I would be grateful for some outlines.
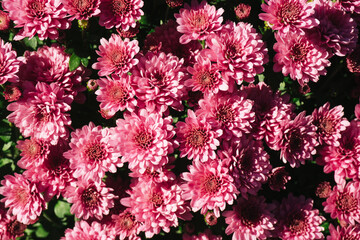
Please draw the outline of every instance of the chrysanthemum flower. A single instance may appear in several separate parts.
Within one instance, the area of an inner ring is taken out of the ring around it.
[[[320,198],[327,198],[329,197],[332,190],[331,191],[331,187],[330,182],[324,181],[320,183],[319,183],[315,191],[315,195]]]
[[[316,133],[317,128],[312,124],[312,120],[311,116],[305,116],[305,111],[296,116],[294,120],[283,122],[283,128],[282,139],[279,144],[281,152],[280,155],[285,164],[288,161],[291,167],[299,167],[301,164],[305,164],[305,160],[311,160],[313,155],[316,153],[316,146],[318,145]]]
[[[221,92],[217,94],[205,96],[202,100],[199,101],[199,108],[196,112],[197,116],[205,117],[207,122],[209,122],[213,129],[220,129],[224,132],[221,138],[228,140],[232,138],[237,138],[241,137],[245,133],[249,133],[251,128],[251,124],[255,119],[255,114],[252,110],[253,106],[253,102],[245,98],[243,93],[237,91],[231,94],[229,93],[223,93]]]
[[[220,16],[223,14],[224,10],[221,8],[217,10],[215,6],[210,6],[206,1],[202,1],[199,5],[198,0],[192,0],[190,7],[186,2],[184,8],[180,9],[179,14],[174,14],[175,17],[178,24],[177,31],[183,34],[179,40],[181,44],[186,44],[193,40],[205,40],[210,34],[215,32],[221,29],[222,25],[223,18]]]
[[[86,220],[90,218],[90,217],[94,217],[100,220],[103,218],[103,215],[107,215],[109,213],[109,209],[114,206],[114,200],[115,196],[111,192],[114,190],[105,186],[104,182],[100,181],[86,180],[80,177],[77,181],[75,186],[71,185],[66,188],[63,194],[67,201],[72,204],[70,211],[73,214],[78,218]]]
[[[145,3],[141,0],[101,0],[100,9],[100,15],[99,24],[107,29],[114,28],[112,27],[118,28],[122,28],[125,32],[131,27],[136,27],[136,21],[139,20],[144,13],[141,9]]]
[[[344,56],[352,52],[355,48],[357,43],[358,37],[358,31],[356,23],[349,13],[347,13],[338,7],[335,2],[324,0],[315,0],[315,9],[314,7],[315,12],[313,16],[319,20],[320,24],[310,31],[313,33],[313,41],[322,45],[327,48],[335,54],[339,56]]]
[[[223,26],[222,30],[212,35],[206,41],[207,46],[211,49],[205,49],[205,55],[209,57],[212,62],[217,62],[222,71],[222,75],[228,82],[230,91],[232,91],[234,80],[239,86],[244,81],[249,82],[253,82],[256,74],[261,74],[264,70],[263,65],[268,62],[267,50],[264,43],[261,39],[261,35],[257,33],[251,24],[240,22],[236,24],[233,22],[229,22]]]
[[[112,74],[110,77],[106,75],[106,78],[100,78],[97,82],[98,86],[99,84],[99,89],[95,93],[97,96],[97,101],[100,102],[100,108],[108,112],[109,115],[113,115],[120,110],[120,111],[124,111],[126,109],[129,111],[134,111],[137,104],[135,97],[135,93],[134,89],[133,89],[130,84],[131,83],[130,76],[125,73],[120,76],[116,74]]]
[[[265,13],[260,13],[259,18],[264,21],[267,21],[273,30],[278,30],[284,33],[294,32],[297,33],[303,33],[303,29],[309,29],[319,24],[319,21],[313,16],[314,12],[314,5],[310,2],[305,1],[307,0],[265,0],[266,3],[264,3],[260,6]]]
[[[352,181],[347,183],[344,182],[335,186],[329,196],[323,204],[325,213],[330,213],[331,218],[336,219],[336,218],[341,222],[345,222],[354,226],[356,223],[360,223],[360,183],[356,181]]]
[[[24,169],[27,169],[31,167],[37,167],[41,165],[50,153],[49,148],[49,144],[43,141],[31,138],[31,139],[20,140],[17,142],[17,146],[16,146],[21,152],[20,154],[21,158],[17,163],[18,166]]]
[[[0,10],[0,31],[4,31],[8,30],[10,25],[10,21],[9,14],[6,12]]]
[[[91,121],[88,125],[84,125],[81,129],[77,129],[71,133],[71,141],[69,145],[71,149],[63,154],[65,158],[69,159],[71,168],[75,170],[73,174],[77,179],[80,176],[86,179],[92,179],[95,181],[100,180],[105,176],[105,172],[109,171],[113,173],[117,171],[117,167],[121,167],[123,165],[119,158],[120,154],[117,150],[117,144],[110,140],[112,135],[108,128],[101,129],[103,128],[100,126],[96,126]]]
[[[66,229],[65,232],[65,236],[60,239],[63,240],[76,240],[83,239],[83,240],[87,239],[108,240],[112,240],[114,239],[112,235],[110,235],[105,225],[103,225],[98,222],[94,221],[93,221],[90,226],[89,223],[85,221],[81,220],[76,222],[74,228],[72,229]]]
[[[119,35],[112,34],[109,40],[102,38],[100,41],[101,44],[96,52],[99,56],[101,57],[97,58],[97,62],[92,65],[92,68],[99,70],[99,76],[104,76],[109,75],[113,73],[120,74],[129,72],[131,68],[139,62],[139,60],[133,57],[140,51],[137,40],[133,40],[131,41],[127,38],[123,40]]]
[[[249,196],[247,199],[243,198],[239,198],[236,205],[234,206],[232,210],[224,212],[225,221],[228,225],[225,231],[226,234],[229,235],[233,233],[232,239],[235,240],[249,239],[247,240],[265,239],[270,236],[270,231],[274,229],[274,225],[276,222],[276,220],[271,212],[273,206],[266,204],[264,196]]]
[[[15,216],[8,214],[4,214],[2,219],[1,217],[0,220],[0,236],[2,240],[11,240],[15,239],[24,235],[24,231],[26,230],[27,226],[27,225],[22,223],[17,220],[16,216]]]
[[[334,225],[330,224],[329,229],[330,235],[325,239],[328,240],[337,240],[348,239],[352,239],[357,240],[355,239],[360,239],[360,227],[355,225],[355,226],[350,225],[342,227],[338,226],[335,229]]]
[[[61,0],[64,7],[64,8],[71,17],[68,19],[71,21],[75,19],[80,20],[87,20],[91,17],[93,16],[97,16],[100,12],[99,6],[100,4],[100,0]]]
[[[222,237],[217,235],[214,235],[211,231],[210,229],[206,229],[203,233],[199,233],[198,235],[193,235],[183,234],[183,240],[222,240]]]
[[[9,12],[9,16],[11,20],[13,20],[17,28],[21,28],[20,32],[14,37],[14,40],[20,40],[26,37],[31,38],[38,34],[39,39],[43,40],[47,38],[53,39],[57,39],[59,34],[57,29],[68,29],[70,26],[70,22],[66,16],[66,12],[63,6],[59,0],[26,0],[22,1],[16,0],[2,0],[2,6],[5,11]]]
[[[4,95],[5,100],[7,100],[9,102],[17,101],[21,96],[22,94],[20,89],[15,85],[6,85],[3,93]]]
[[[344,107],[340,105],[330,109],[330,103],[328,102],[322,106],[317,109],[315,108],[312,114],[313,119],[313,123],[317,128],[318,140],[320,144],[324,144],[336,146],[339,146],[339,140],[341,137],[341,132],[345,130],[350,124],[348,120],[343,117],[344,113],[343,111]]]
[[[133,112],[124,114],[124,119],[118,119],[115,131],[117,133],[115,137],[119,146],[120,152],[122,156],[122,162],[129,162],[129,169],[144,173],[147,169],[151,171],[154,170],[161,170],[163,166],[169,162],[168,155],[174,151],[173,138],[175,134],[174,128],[172,125],[172,119],[170,116],[163,118],[161,114],[147,111],[146,109],[142,109],[137,113]]]
[[[194,213],[201,209],[201,214],[205,214],[209,210],[213,210],[216,217],[220,217],[220,211],[224,210],[227,204],[232,205],[238,191],[234,184],[234,180],[231,176],[227,167],[223,164],[221,160],[210,160],[204,163],[200,162],[193,162],[193,164],[188,167],[189,171],[181,174],[181,178],[186,182],[180,186],[183,191],[182,195],[185,200],[191,200],[190,205]]]
[[[274,191],[278,191],[283,190],[286,188],[286,183],[291,180],[291,176],[289,174],[285,169],[285,166],[283,166],[279,167],[273,168],[271,172],[268,177],[268,184],[270,189]]]
[[[141,107],[146,107],[152,110],[157,110],[162,112],[167,110],[169,106],[177,110],[183,110],[182,99],[185,93],[185,88],[183,83],[187,77],[185,68],[183,66],[184,60],[177,57],[171,54],[166,54],[162,52],[156,54],[149,52],[144,56],[140,57],[140,63],[132,70],[133,76],[132,87],[136,90],[136,95],[139,99],[138,104]]]
[[[174,227],[178,226],[178,218],[184,218],[188,220],[189,209],[182,198],[182,191],[179,185],[173,182],[154,183],[154,182],[139,181],[128,191],[129,197],[121,199],[121,204],[131,209],[131,213],[135,216],[136,221],[143,223],[140,227],[141,231],[144,231],[147,238],[151,238],[154,234],[158,234],[162,230],[167,233],[170,231],[170,227]]]
[[[59,138],[64,138],[68,137],[68,127],[71,123],[70,115],[67,112],[71,109],[70,105],[72,101],[70,97],[64,95],[64,90],[55,83],[49,85],[40,81],[35,87],[35,90],[29,93],[21,99],[8,105],[7,110],[12,111],[7,117],[9,121],[14,123],[20,130],[24,137],[32,137],[40,140],[49,142],[54,145],[58,142]]]
[[[320,165],[324,165],[324,172],[327,173],[334,171],[334,176],[335,182],[339,184],[343,182],[348,178],[359,179],[359,170],[360,148],[360,130],[355,121],[352,121],[345,131],[341,132],[341,137],[339,140],[340,145],[338,146],[328,145],[321,148],[319,152],[320,156],[317,160]]]
[[[166,0],[167,5],[172,8],[174,8],[182,6],[184,2],[183,0]]]
[[[215,151],[220,144],[218,139],[222,134],[222,130],[220,129],[213,131],[210,124],[206,122],[206,118],[202,117],[197,117],[193,111],[189,109],[188,111],[188,115],[184,122],[179,121],[176,125],[177,140],[179,141],[180,147],[180,158],[187,156],[187,158],[191,160],[205,162],[211,159],[215,159],[216,157]]]
[[[6,175],[2,181],[1,180],[0,194],[4,196],[0,201],[5,203],[5,207],[10,209],[8,212],[12,214],[16,217],[18,221],[24,224],[31,224],[37,221],[38,218],[44,209],[46,209],[46,204],[43,197],[38,190],[36,183],[30,182],[26,179],[23,175],[15,173],[14,176],[10,175]]]
[[[337,0],[336,3],[336,4],[340,5],[342,9],[346,11],[346,12],[359,14],[360,12],[360,0]]]
[[[350,72],[358,74],[359,72],[360,74],[360,45],[357,45],[357,46],[354,51],[347,55],[346,59],[347,67],[348,68]]]
[[[132,214],[130,209],[127,209],[117,215],[112,215],[112,220],[114,227],[115,234],[118,236],[120,240],[128,239],[135,240],[140,240],[139,236],[141,223],[137,222],[135,216]]]
[[[313,239],[323,239],[324,237],[322,233],[324,229],[321,225],[325,218],[319,215],[319,210],[313,208],[313,199],[307,199],[303,196],[295,197],[290,193],[287,198],[284,198],[281,203],[275,214],[278,220],[274,234],[278,237],[284,240],[290,240]]]
[[[17,74],[19,70],[19,66],[20,62],[17,58],[17,53],[12,48],[12,44],[10,43],[5,43],[1,38],[0,40],[0,83],[1,85],[8,81],[11,82],[17,82],[18,78]]]
[[[285,34],[275,33],[275,37],[277,41],[274,45],[274,50],[277,52],[274,57],[274,72],[280,72],[281,70],[284,76],[290,75],[293,80],[297,80],[302,86],[310,81],[317,82],[319,79],[320,75],[326,75],[326,69],[324,68],[330,66],[330,61],[328,60],[330,57],[329,53],[324,49],[315,45],[304,36],[294,33],[289,33]]]

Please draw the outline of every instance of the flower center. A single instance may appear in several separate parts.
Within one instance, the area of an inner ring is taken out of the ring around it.
[[[202,12],[197,11],[193,11],[193,12],[192,16],[190,20],[190,24],[192,27],[194,32],[202,31],[206,29],[208,25],[208,19],[207,15],[206,15]]]
[[[29,197],[30,199],[29,193],[26,189],[20,188],[16,188],[13,190],[15,190],[14,194],[16,201],[22,204],[22,205],[26,205],[24,204],[28,203]]]
[[[240,159],[239,160],[239,168],[245,172],[251,172],[255,164],[254,165],[254,160],[252,154],[252,152],[248,149],[246,149],[241,155]]]
[[[118,16],[121,16],[129,12],[131,8],[131,1],[127,0],[113,0],[112,3],[112,9],[114,14]]]
[[[111,51],[107,54],[108,58],[114,66],[119,68],[120,67],[124,66],[127,59],[128,58],[126,52],[122,49],[116,48],[112,51]]]
[[[228,59],[237,58],[235,57],[240,57],[242,53],[242,49],[240,45],[236,43],[232,43],[227,45],[226,50],[225,57]]]
[[[219,178],[213,174],[207,174],[209,175],[205,176],[201,184],[201,189],[205,191],[206,193],[213,194],[217,193],[221,186],[221,183]]]
[[[119,103],[122,105],[124,105],[129,96],[128,92],[127,91],[125,87],[121,85],[115,85],[110,88],[108,93],[111,100],[112,101]]]
[[[45,6],[45,2],[42,0],[34,0],[29,2],[28,3],[28,7],[30,11],[30,14],[37,18],[41,18],[44,14]]]
[[[40,107],[36,110],[35,117],[39,122],[49,122],[51,119],[51,112],[48,106],[44,106],[46,107]]]
[[[93,7],[94,3],[94,1],[92,0],[73,0],[72,4],[78,11],[82,13],[87,12]]]
[[[202,71],[204,72],[199,72],[197,76],[195,77],[197,82],[202,86],[206,88],[210,88],[214,86],[216,80],[214,74],[208,71]]]
[[[186,143],[191,146],[196,148],[203,147],[206,143],[208,140],[208,133],[205,131],[207,130],[199,129],[192,129],[188,135],[186,139]]]
[[[346,193],[342,193],[337,197],[336,202],[337,209],[343,212],[349,213],[357,209],[358,205],[358,203],[357,199],[352,196],[351,194]]]
[[[296,132],[292,132],[294,133],[291,133],[289,140],[289,145],[291,150],[293,151],[297,151],[301,148],[302,144],[302,138],[300,134]]]
[[[295,43],[292,47],[290,51],[290,56],[293,61],[297,62],[301,62],[305,60],[306,58],[306,56],[309,51],[309,50],[308,46],[304,43]]]
[[[332,120],[328,119],[323,119],[320,123],[318,127],[319,127],[320,132],[323,133],[330,134],[334,132],[334,122]]]
[[[151,146],[153,138],[151,134],[146,132],[147,131],[139,131],[135,137],[135,141],[137,145],[144,149],[148,149]]]
[[[153,193],[151,196],[150,201],[153,203],[154,207],[160,207],[163,203],[164,202],[161,194],[159,193]]]
[[[25,140],[24,145],[23,154],[32,159],[36,158],[40,154],[41,150],[41,146],[36,142],[31,140]]]
[[[234,111],[231,106],[227,105],[223,105],[219,107],[217,112],[216,114],[216,118],[217,120],[222,122],[225,123],[233,122],[235,116]]]
[[[7,229],[11,236],[13,236],[13,237],[22,235],[27,227],[28,226],[24,224],[17,221],[18,220],[13,220],[7,225]]]
[[[130,212],[127,212],[121,216],[117,221],[116,224],[120,229],[125,230],[130,230],[134,227],[136,223],[135,218]]]
[[[106,151],[105,150],[103,145],[99,143],[93,143],[88,146],[88,147],[85,151],[85,153],[89,160],[96,162],[102,161],[105,156]]]
[[[98,205],[99,201],[100,193],[96,191],[95,187],[93,186],[90,187],[84,190],[81,196],[81,199],[85,206],[89,208],[92,208]]]
[[[150,80],[150,85],[152,88],[155,87],[161,87],[165,85],[167,77],[166,76],[164,73],[156,72],[154,72],[151,77]]]
[[[294,3],[293,1],[285,3],[280,7],[280,8],[278,12],[277,11],[277,15],[281,22],[285,24],[290,24],[298,20],[301,13],[301,7],[298,3]]]
[[[240,206],[238,206],[238,215],[241,220],[242,224],[250,228],[256,226],[260,221],[262,217],[262,213],[260,208],[258,207],[256,203],[253,203],[250,199],[246,202],[247,203]]]
[[[303,211],[297,211],[297,212],[290,214],[288,218],[287,219],[286,224],[289,230],[293,233],[300,233],[306,230],[307,229],[307,225],[305,215]]]

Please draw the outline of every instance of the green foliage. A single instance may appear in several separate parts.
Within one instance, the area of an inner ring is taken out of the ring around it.
[[[69,61],[69,69],[70,71],[74,71],[76,69],[80,66],[81,62],[82,59],[77,55],[75,54],[77,53],[72,53],[72,54]]]

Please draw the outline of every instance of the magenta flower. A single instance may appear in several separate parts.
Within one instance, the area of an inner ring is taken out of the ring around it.
[[[139,236],[141,223],[136,221],[136,220],[135,216],[131,213],[130,209],[127,209],[117,215],[112,215],[112,221],[114,225],[114,229],[116,234],[119,238],[121,240],[127,239],[136,240],[140,240]]]
[[[126,32],[130,27],[134,28],[136,25],[136,21],[139,20],[144,13],[141,9],[145,3],[141,0],[101,0],[100,7],[99,24],[107,29],[113,28],[113,27],[117,28],[121,28]]]
[[[12,44],[10,43],[5,43],[1,38],[0,40],[0,83],[1,85],[7,82],[7,81],[12,82],[17,82],[18,78],[17,74],[19,70],[20,61],[17,57],[17,53],[12,48]]]
[[[352,239],[360,239],[360,227],[356,225],[355,226],[349,225],[345,227],[343,227],[337,226],[335,229],[334,225],[330,224],[329,229],[330,235],[325,239],[328,240],[333,240]]]
[[[117,172],[117,167],[121,167],[123,165],[119,158],[120,154],[117,150],[117,144],[111,140],[112,136],[111,130],[107,128],[102,129],[102,126],[96,126],[91,121],[88,125],[84,125],[81,129],[77,129],[71,133],[71,141],[69,145],[71,149],[63,154],[65,158],[69,159],[71,168],[75,170],[73,174],[76,178],[82,177],[85,179],[91,179],[95,181],[100,181],[104,177],[105,173],[109,171],[113,173]]]
[[[184,8],[180,9],[179,14],[174,14],[175,17],[178,24],[177,31],[183,34],[179,40],[181,44],[186,44],[193,40],[204,40],[211,34],[221,29],[222,25],[223,18],[220,16],[223,14],[224,10],[221,8],[217,10],[215,6],[210,6],[206,1],[202,1],[199,5],[198,0],[192,0],[190,7],[186,2]]]
[[[262,239],[266,239],[272,235],[270,231],[274,229],[274,225],[276,222],[276,220],[271,212],[270,212],[274,207],[265,203],[265,198],[262,196],[249,196],[247,199],[243,198],[239,198],[236,205],[234,206],[232,210],[224,212],[225,221],[228,225],[225,231],[226,234],[229,235],[233,233],[232,240],[239,240],[246,239],[251,240]]]
[[[24,235],[24,231],[26,230],[27,226],[27,225],[22,223],[17,220],[16,216],[15,216],[8,214],[3,214],[3,216],[0,220],[0,236],[2,240],[10,240],[15,239]]]
[[[71,21],[75,19],[80,20],[87,20],[93,16],[97,16],[100,12],[99,6],[100,4],[100,0],[61,0],[64,7],[64,8],[71,17],[68,19],[71,20]]]
[[[44,141],[34,139],[30,138],[32,139],[19,140],[16,147],[21,151],[20,156],[22,156],[20,160],[17,163],[18,166],[24,169],[27,169],[31,167],[37,167],[41,165],[50,153],[49,148],[50,144]]]
[[[198,235],[191,235],[191,236],[185,233],[184,235],[183,233],[183,240],[222,240],[222,237],[217,235],[214,235],[211,231],[210,229],[206,229],[203,233],[199,233]]]
[[[115,115],[116,112],[120,111],[124,111],[125,109],[129,111],[134,111],[137,104],[137,100],[135,98],[135,93],[134,89],[133,89],[130,84],[131,83],[130,76],[125,73],[120,76],[116,74],[112,74],[110,77],[106,75],[106,78],[100,78],[97,82],[98,86],[99,84],[99,89],[95,93],[97,96],[97,101],[100,102],[100,108],[108,112],[109,115]]]
[[[22,1],[18,0],[2,0],[2,6],[5,11],[9,12],[9,16],[11,20],[13,20],[17,28],[21,28],[20,32],[15,36],[14,40],[18,41],[26,37],[31,38],[38,34],[39,39],[43,40],[47,38],[53,39],[57,39],[59,35],[58,29],[66,29],[70,28],[70,22],[66,16],[67,14],[60,0],[26,0]]]
[[[49,142],[54,145],[57,143],[60,138],[68,138],[69,131],[67,127],[71,125],[71,121],[69,113],[66,113],[71,109],[70,105],[73,99],[64,95],[64,90],[59,87],[56,83],[48,84],[41,82],[39,82],[35,87],[34,91],[30,92],[21,99],[8,105],[7,110],[12,111],[8,116],[7,119],[15,124],[19,128],[24,137],[32,137],[40,140]]]
[[[235,14],[238,20],[243,21],[249,18],[251,10],[251,6],[243,3],[239,3],[234,9]]]
[[[140,49],[138,45],[138,40],[133,40],[131,41],[127,38],[123,40],[119,35],[112,34],[109,40],[102,38],[100,41],[101,45],[99,46],[99,50],[96,50],[96,53],[101,57],[97,58],[97,62],[92,65],[93,69],[101,70],[98,72],[99,76],[105,76],[114,73],[121,75],[123,73],[128,73],[132,67],[136,65],[140,61],[133,57],[138,53]]]
[[[341,8],[347,12],[354,14],[353,13],[359,14],[360,12],[360,0],[337,0],[336,3],[341,6]]]
[[[356,74],[360,73],[360,45],[357,45],[354,51],[347,55],[346,59],[347,67],[349,71]]]
[[[281,32],[286,34],[291,32],[296,33],[303,33],[303,29],[310,29],[319,24],[319,21],[313,16],[314,12],[314,4],[305,0],[265,0],[265,3],[260,6],[265,13],[260,13],[259,16],[260,19],[267,22],[273,30],[278,30]]]
[[[206,118],[196,116],[194,112],[189,109],[188,111],[188,115],[184,122],[178,122],[176,125],[177,140],[179,141],[180,147],[180,156],[181,158],[186,156],[190,160],[205,162],[211,159],[215,159],[216,157],[215,151],[220,144],[218,139],[222,134],[222,130],[220,129],[213,131],[210,124],[206,122]]]
[[[344,182],[335,186],[329,196],[323,204],[325,213],[330,213],[331,218],[336,219],[336,218],[341,222],[345,222],[354,226],[356,223],[360,223],[360,183],[356,181],[352,181],[347,183]]]
[[[14,176],[10,175],[6,175],[1,182],[0,193],[3,197],[0,202],[4,202],[6,208],[9,208],[8,213],[15,215],[18,221],[24,224],[31,224],[37,221],[43,210],[46,209],[46,204],[43,197],[40,193],[37,187],[36,183],[28,181],[23,175],[15,173]]]
[[[315,45],[310,41],[305,36],[293,33],[289,33],[285,34],[275,33],[275,37],[277,41],[274,45],[274,50],[277,52],[274,57],[274,72],[280,72],[281,70],[284,76],[290,75],[293,80],[297,80],[302,86],[310,81],[318,82],[320,75],[326,75],[326,67],[330,66],[330,61],[328,60],[330,57],[329,53],[324,49]]]
[[[0,10],[0,31],[5,31],[9,29],[10,25],[10,21],[9,14],[6,12]]]
[[[107,225],[103,225],[98,222],[94,221],[93,221],[90,226],[89,223],[85,221],[81,220],[76,222],[74,228],[72,229],[66,229],[65,232],[65,236],[60,239],[63,240],[76,240],[83,239],[83,240],[87,239],[108,240],[113,240],[114,238],[109,232],[106,226]]]
[[[228,168],[219,160],[210,160],[204,163],[200,162],[193,162],[193,164],[188,167],[189,171],[181,174],[181,178],[186,182],[181,185],[183,192],[183,198],[186,200],[191,200],[190,205],[194,213],[201,209],[201,214],[205,214],[209,210],[213,210],[216,217],[220,217],[220,211],[224,210],[227,204],[232,205],[238,191],[234,184],[234,180],[229,173]]]
[[[271,190],[276,191],[278,191],[286,189],[286,183],[291,180],[291,176],[289,174],[285,169],[285,166],[283,166],[279,167],[273,168],[269,176],[268,177],[268,184]]]

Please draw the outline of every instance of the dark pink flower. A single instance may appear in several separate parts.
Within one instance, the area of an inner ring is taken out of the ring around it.
[[[13,85],[6,85],[3,93],[4,95],[5,100],[7,100],[9,102],[17,101],[21,96],[22,94],[20,90],[17,86]]]
[[[360,0],[338,0],[335,2],[341,6],[341,8],[350,13],[353,13],[360,14]]]
[[[75,19],[80,20],[87,20],[93,16],[97,16],[100,12],[99,8],[100,2],[100,0],[61,0],[64,7],[64,8],[71,17],[68,19],[71,20],[71,21]]]
[[[27,169],[31,167],[37,167],[41,165],[50,153],[49,148],[49,144],[44,141],[39,140],[31,138],[32,139],[19,140],[16,147],[21,151],[20,156],[22,156],[20,160],[17,163],[18,166],[24,169]]]
[[[74,228],[72,229],[66,229],[65,232],[65,236],[60,239],[63,240],[81,240],[79,239],[86,240],[90,239],[103,240],[113,240],[114,238],[109,232],[106,227],[106,226],[99,223],[100,222],[93,221],[90,226],[88,222],[81,220],[76,222]]]
[[[345,227],[343,227],[337,226],[335,229],[334,225],[330,224],[329,229],[330,235],[325,239],[328,240],[337,240],[352,239],[357,240],[355,239],[360,239],[360,228],[358,225],[352,226],[354,225],[349,225]]]
[[[17,53],[12,48],[12,44],[10,43],[5,43],[1,38],[0,40],[0,83],[1,85],[7,82],[7,81],[12,82],[16,82],[19,80],[17,74],[19,70],[20,61],[17,57]]]
[[[6,31],[9,27],[10,25],[10,21],[9,14],[5,12],[0,10],[0,31]]]
[[[198,235],[193,235],[183,234],[183,240],[222,240],[222,237],[217,235],[214,235],[211,231],[210,229],[206,229],[203,233],[199,233]]]
[[[166,0],[167,5],[172,8],[174,8],[179,7],[183,5],[183,0]]]
[[[5,217],[1,218],[0,219],[0,236],[2,240],[12,240],[17,238],[23,236],[25,231],[27,227],[27,225],[22,223],[17,220],[16,216],[15,216],[8,214],[4,214],[3,216]]]
[[[114,229],[117,236],[118,235],[120,240],[128,239],[135,240],[140,240],[139,236],[141,223],[137,221],[136,220],[135,216],[132,214],[130,209],[129,208],[117,215],[112,215],[112,220],[114,225]]]
[[[315,193],[317,197],[322,198],[328,198],[330,195],[331,191],[331,187],[330,182],[324,181],[325,182],[321,182],[317,187]]]
[[[199,5],[198,0],[192,0],[190,7],[186,2],[184,8],[180,9],[180,13],[174,15],[178,24],[177,31],[183,34],[179,40],[181,44],[186,44],[193,40],[204,40],[209,37],[210,34],[215,32],[221,29],[223,19],[221,15],[225,11],[221,8],[216,11],[216,7],[209,5],[206,1],[202,1]]]
[[[351,73],[359,74],[360,72],[360,45],[357,45],[357,46],[354,51],[347,55],[346,59],[347,67]]]
[[[235,13],[237,18],[241,21],[246,20],[250,15],[251,10],[251,6],[243,3],[241,3],[235,7],[234,10]]]
[[[268,180],[268,184],[271,190],[276,191],[284,190],[286,187],[286,183],[291,180],[291,177],[287,171],[285,170],[285,166],[280,166],[282,167],[277,167],[272,169],[271,173],[269,175]]]

